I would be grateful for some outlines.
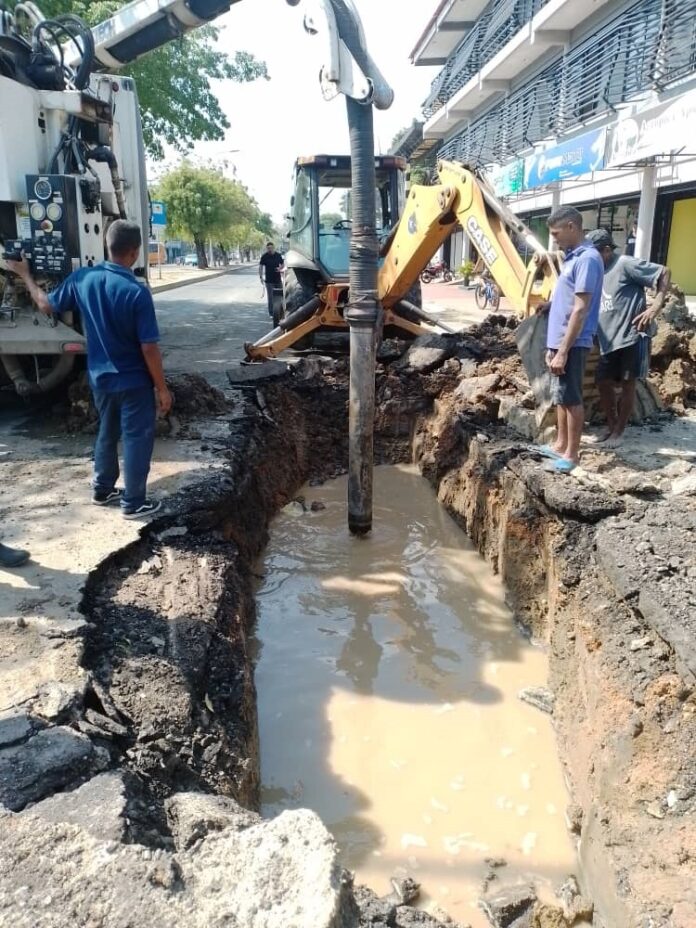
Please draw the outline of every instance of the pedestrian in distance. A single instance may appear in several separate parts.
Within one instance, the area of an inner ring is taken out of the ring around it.
[[[594,246],[602,259],[604,267],[603,292],[597,333],[600,351],[600,359],[597,367],[596,378],[602,409],[606,417],[607,427],[598,440],[606,447],[617,447],[621,442],[627,425],[634,411],[637,381],[647,375],[649,365],[651,337],[656,333],[655,319],[661,310],[671,281],[671,273],[668,267],[626,255],[620,255],[610,233],[603,228],[588,233],[588,239]],[[657,288],[657,296],[648,310],[646,301],[645,288]],[[620,388],[617,406],[617,387]]]
[[[59,315],[70,310],[78,309],[87,341],[87,365],[89,381],[99,418],[99,428],[94,453],[93,503],[100,506],[119,503],[125,518],[132,519],[149,515],[160,509],[161,503],[147,498],[146,489],[154,442],[157,407],[164,416],[171,410],[172,399],[165,380],[159,346],[159,334],[151,292],[138,282],[131,269],[138,259],[142,243],[141,231],[136,223],[117,219],[108,229],[106,243],[110,259],[92,268],[82,268],[69,275],[48,296],[33,279],[29,263],[23,258],[21,262],[7,261],[7,266],[22,278],[35,304],[46,316]],[[118,440],[122,439],[124,490],[116,488],[119,473]]]
[[[272,319],[274,315],[273,309],[274,289],[282,289],[282,282],[281,273],[284,269],[284,260],[281,254],[275,251],[274,244],[268,241],[265,253],[261,256],[259,264],[259,276],[263,285],[265,285],[267,300],[267,306],[269,315]]]
[[[627,236],[625,248],[625,255],[632,257],[634,256],[637,237],[637,223],[633,222]]]
[[[579,451],[584,421],[583,382],[586,362],[597,328],[602,290],[603,264],[594,246],[584,238],[581,214],[573,207],[563,206],[552,213],[547,222],[552,235],[565,256],[549,309],[546,362],[550,377],[551,401],[556,406],[557,434],[554,444],[541,446],[540,452],[551,459],[548,469],[560,473],[570,473],[579,462]]]

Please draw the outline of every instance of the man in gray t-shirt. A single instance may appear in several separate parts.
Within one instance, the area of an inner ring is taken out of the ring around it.
[[[643,376],[643,359],[649,356],[650,337],[654,334],[654,320],[660,311],[671,280],[670,270],[659,264],[616,253],[616,246],[609,232],[602,228],[589,233],[587,237],[599,251],[605,266],[602,298],[597,335],[600,349],[600,359],[597,367],[596,378],[602,406],[607,418],[607,430],[599,440],[611,447],[619,444],[634,408],[637,379]],[[658,293],[649,311],[646,307],[645,291],[647,287],[656,288]],[[621,388],[617,406],[616,385]]]

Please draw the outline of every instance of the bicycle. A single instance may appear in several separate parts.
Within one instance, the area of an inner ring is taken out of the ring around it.
[[[493,280],[489,278],[480,279],[476,286],[474,295],[476,304],[481,310],[485,310],[489,305],[493,312],[498,311],[501,295],[499,289]]]

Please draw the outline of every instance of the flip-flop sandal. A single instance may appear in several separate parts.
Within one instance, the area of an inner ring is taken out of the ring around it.
[[[554,460],[562,459],[562,455],[554,450],[552,446],[545,444],[543,445],[530,445],[529,450],[544,457]]]
[[[570,474],[575,469],[577,465],[571,461],[563,458],[559,458],[554,460],[553,460],[544,465],[544,470],[551,473],[566,474]]]

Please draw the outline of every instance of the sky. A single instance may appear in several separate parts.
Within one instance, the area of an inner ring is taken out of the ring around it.
[[[342,96],[328,103],[322,97],[318,74],[325,57],[322,37],[306,35],[302,20],[311,7],[305,0],[293,8],[283,0],[241,0],[215,24],[223,27],[218,47],[228,52],[245,49],[266,62],[271,80],[245,84],[216,82],[215,90],[231,125],[223,142],[197,143],[193,151],[197,159],[228,162],[227,176],[236,165],[237,179],[244,183],[262,208],[279,223],[289,208],[293,163],[300,154],[349,153],[345,100]],[[354,0],[363,22],[370,53],[395,92],[395,100],[389,111],[375,111],[375,151],[386,153],[394,136],[420,114],[420,107],[439,68],[413,66],[408,57],[435,9],[436,0],[418,0],[408,4],[402,0]],[[405,7],[420,12],[404,14]]]

